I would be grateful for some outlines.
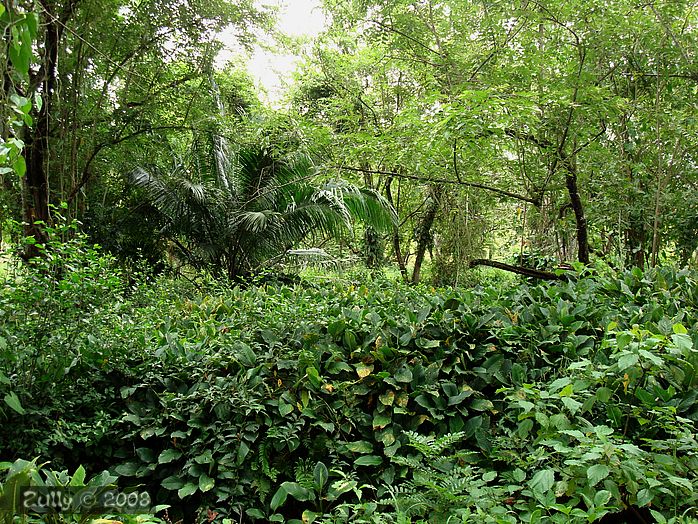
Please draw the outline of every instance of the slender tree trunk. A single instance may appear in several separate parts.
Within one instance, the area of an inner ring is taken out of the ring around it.
[[[432,186],[430,189],[429,202],[427,206],[426,212],[421,222],[420,226],[414,267],[411,282],[415,284],[419,283],[421,278],[421,270],[424,259],[432,237],[431,230],[440,206],[442,193],[442,188]]]
[[[379,233],[371,225],[366,225],[364,231],[364,255],[366,266],[371,269],[377,269],[383,264],[384,254],[384,243]],[[366,188],[373,190],[374,186],[373,174],[371,173],[368,165],[364,165],[365,169],[364,174],[364,184]],[[378,185],[381,185],[379,180]]]
[[[399,228],[396,224],[393,229],[392,241],[394,252],[399,269],[402,276],[405,281],[409,280],[408,274],[404,257],[402,253],[399,231]],[[392,177],[388,177],[385,184],[385,190],[387,199],[394,209],[398,209],[394,201],[391,188],[393,179]]]
[[[578,260],[585,265],[589,263],[588,227],[580,194],[578,189],[576,163],[574,158],[567,158],[564,163],[566,169],[565,180],[569,198],[575,216],[576,226],[576,232],[578,248]]]
[[[659,246],[659,230],[661,214],[661,197],[663,190],[662,159],[662,150],[661,131],[662,127],[660,105],[662,91],[660,81],[660,77],[658,73],[657,77],[655,103],[656,129],[656,145],[657,149],[656,168],[656,183],[655,198],[654,215],[652,233],[651,266],[654,267],[657,265]]]

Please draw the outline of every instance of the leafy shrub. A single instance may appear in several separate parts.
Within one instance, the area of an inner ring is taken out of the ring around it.
[[[275,284],[231,288],[198,277],[194,283],[165,280],[135,288],[127,298],[123,293],[96,320],[85,325],[111,348],[108,362],[100,365],[70,367],[63,386],[40,409],[13,421],[30,426],[30,441],[16,447],[69,461],[68,446],[88,465],[109,466],[124,479],[145,484],[157,501],[177,506],[192,520],[216,513],[220,518],[281,522],[406,522],[410,519],[459,522],[591,522],[631,506],[654,512],[655,520],[677,518],[696,505],[696,303],[695,274],[663,269],[615,275],[601,271],[574,281],[512,288],[435,289],[397,285],[390,281]],[[19,425],[3,427],[0,438],[5,450],[21,442]],[[79,402],[94,404],[90,410],[64,409]]]

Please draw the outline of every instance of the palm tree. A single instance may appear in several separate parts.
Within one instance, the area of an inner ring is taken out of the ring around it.
[[[130,174],[131,182],[144,190],[148,199],[161,215],[164,223],[161,234],[173,242],[187,261],[197,267],[209,266],[235,280],[243,279],[268,260],[287,252],[312,235],[324,236],[337,235],[351,226],[353,219],[359,219],[379,230],[390,231],[397,219],[393,207],[375,191],[359,188],[344,181],[333,181],[314,186],[315,170],[306,158],[290,161],[278,161],[261,148],[241,151],[231,159],[214,158],[214,175],[198,182],[191,181],[180,168],[165,176],[138,167]]]

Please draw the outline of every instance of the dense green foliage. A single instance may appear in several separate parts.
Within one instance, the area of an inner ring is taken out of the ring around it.
[[[175,178],[184,189],[218,181],[241,149],[260,151],[281,163],[309,157],[315,169],[306,181],[319,187],[331,178],[383,196],[398,212],[399,220],[389,232],[358,227],[355,235],[326,243],[327,252],[350,250],[370,267],[394,262],[404,278],[416,283],[428,276],[437,284],[463,283],[470,261],[485,258],[588,263],[599,257],[619,268],[656,266],[659,262],[693,263],[696,246],[696,79],[696,11],[689,1],[639,5],[629,0],[518,3],[451,0],[322,1],[329,23],[314,45],[293,47],[304,59],[285,100],[274,110],[262,106],[244,65],[244,49],[254,43],[254,32],[272,34],[270,11],[249,0],[220,0],[183,6],[153,0],[136,6],[121,0],[49,0],[39,8],[25,0],[4,5],[0,13],[1,45],[9,59],[3,64],[0,163],[3,190],[2,217],[25,222],[24,234],[44,242],[43,224],[52,224],[50,205],[68,201],[67,216],[85,222],[88,235],[122,261],[144,260],[162,270],[181,261],[182,247],[197,247],[187,260],[198,265],[236,247],[212,245],[211,230],[168,228],[182,216],[162,217],[146,192],[135,190],[128,174],[141,169],[158,179]],[[216,216],[197,224],[215,225],[221,240],[236,239],[236,221],[216,214],[239,212],[229,191],[207,191],[205,208]],[[217,64],[218,30],[238,40],[240,54],[225,66]],[[282,244],[286,251],[314,247],[328,239],[304,236]],[[230,274],[245,273],[253,261],[220,269]],[[255,254],[277,257],[278,247]]]
[[[325,283],[302,282],[292,287],[273,283],[230,288],[198,276],[194,283],[164,279],[125,288],[108,268],[111,261],[78,239],[47,246],[41,265],[54,260],[59,268],[23,268],[20,275],[9,275],[1,297],[2,387],[20,401],[20,409],[4,409],[0,442],[4,459],[41,456],[56,468],[110,470],[126,486],[145,485],[156,502],[194,522],[193,508],[233,518],[238,514],[264,521],[362,522],[395,522],[417,517],[434,522],[591,522],[627,506],[650,509],[657,520],[689,515],[697,504],[698,353],[692,333],[698,320],[698,286],[694,272],[663,269],[615,274],[602,267],[556,285],[431,289],[349,276]]]
[[[208,268],[232,280],[239,280],[261,269],[262,265],[283,257],[293,247],[313,234],[335,236],[351,227],[353,218],[361,219],[378,230],[389,230],[397,221],[391,205],[374,192],[357,188],[342,181],[332,181],[317,187],[309,183],[315,173],[307,158],[298,159],[292,162],[275,159],[268,152],[259,149],[239,151],[232,159],[222,155],[216,178],[193,182],[181,172],[167,176],[159,176],[137,168],[131,175],[135,185],[144,189],[164,225],[161,230],[163,237],[175,242],[181,259],[197,268]]]
[[[272,28],[273,9],[254,0],[143,0],[15,0],[0,5],[0,361],[0,522],[15,522],[17,487],[109,485],[146,490],[159,506],[127,522],[452,523],[696,522],[698,502],[698,330],[696,105],[698,9],[686,0],[667,2],[601,1],[323,0],[328,25],[310,46],[278,34],[280,44],[304,56],[281,109],[264,107],[244,66],[243,53]],[[240,56],[219,65],[220,31],[235,39]],[[90,515],[18,516],[22,522],[84,522]],[[475,266],[503,268],[529,278],[483,272]],[[314,275],[311,263],[345,270]]]

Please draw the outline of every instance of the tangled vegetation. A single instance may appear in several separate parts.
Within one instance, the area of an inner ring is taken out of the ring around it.
[[[302,280],[293,285],[268,282],[233,288],[208,279],[140,281],[127,287],[110,259],[78,238],[50,246],[36,268],[17,266],[19,274],[8,275],[0,300],[1,393],[5,398],[0,443],[6,460],[37,456],[35,463],[6,463],[5,493],[17,472],[42,467],[73,472],[84,482],[85,471],[104,474],[124,487],[143,486],[158,505],[169,505],[167,518],[215,522],[595,522],[607,515],[641,512],[647,522],[691,522],[697,503],[698,353],[694,334],[698,316],[698,275],[688,270],[658,269],[617,273],[600,266],[555,284],[443,288],[413,287],[359,274],[326,281]],[[59,260],[61,272],[48,271]]]
[[[314,0],[326,23],[313,38],[283,36],[274,27],[282,0],[6,0],[0,4],[0,364],[0,524],[78,522],[147,524],[338,523],[630,523],[698,523],[698,199],[697,118],[698,8],[687,0],[639,3],[634,0]],[[293,80],[272,109],[244,63],[260,44],[299,58]],[[25,506],[26,492],[59,495],[62,512],[41,513],[46,504]],[[119,504],[91,505],[86,498],[117,494]],[[235,58],[223,65],[223,34]]]

